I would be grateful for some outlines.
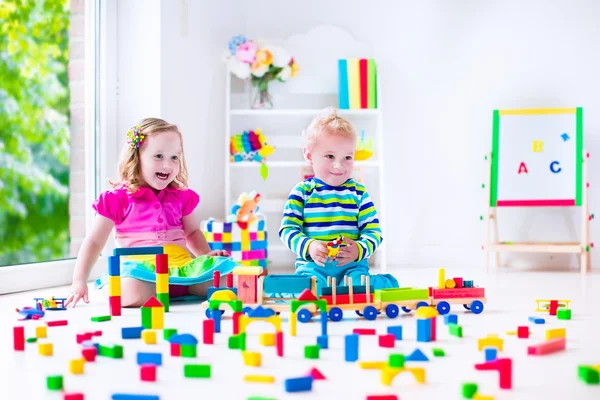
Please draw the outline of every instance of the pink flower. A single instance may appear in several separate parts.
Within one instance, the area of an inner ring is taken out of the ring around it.
[[[250,64],[254,62],[256,54],[258,47],[256,43],[252,41],[248,41],[238,46],[237,50],[236,57],[239,61]]]

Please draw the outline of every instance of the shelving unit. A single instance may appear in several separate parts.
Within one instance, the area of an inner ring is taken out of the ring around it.
[[[226,74],[226,97],[224,148],[227,155],[225,169],[225,215],[230,210],[240,193],[255,190],[261,194],[260,211],[267,219],[269,269],[293,272],[295,256],[279,239],[278,232],[287,196],[295,184],[302,180],[301,173],[304,168],[311,168],[303,159],[301,148],[301,132],[324,107],[338,105],[337,90],[337,59],[360,56],[337,51],[337,47],[326,50],[328,60],[320,60],[319,67],[305,59],[305,69],[300,54],[306,57],[324,57],[305,50],[310,47],[311,31],[305,35],[306,40],[291,39],[281,45],[298,59],[302,69],[299,76],[285,83],[273,82],[270,89],[273,95],[274,109],[266,110],[250,109],[249,83],[241,80],[230,73]],[[378,210],[381,225],[384,232],[384,242],[370,261],[384,272],[386,263],[384,184],[383,139],[380,87],[377,87],[379,109],[349,110],[340,110],[340,115],[351,121],[360,132],[365,129],[366,137],[374,139],[374,154],[372,158],[355,164],[361,175]],[[270,176],[264,182],[259,173],[260,164],[255,162],[230,163],[229,158],[230,136],[258,128],[276,150],[266,161]],[[337,27],[319,27],[319,37],[330,35],[334,39],[341,37],[352,37]],[[316,80],[327,81],[328,85],[315,84]],[[369,57],[372,55],[361,53],[360,57]]]

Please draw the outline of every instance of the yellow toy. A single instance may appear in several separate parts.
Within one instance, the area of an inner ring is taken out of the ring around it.
[[[341,236],[332,241],[327,243],[328,251],[328,259],[332,260],[333,259],[338,255],[340,248],[346,245],[344,242],[344,238],[345,237]]]
[[[254,191],[249,193],[243,192],[239,197],[236,205],[233,206],[231,213],[227,218],[227,222],[236,222],[241,229],[245,229],[257,220],[256,214],[259,210],[258,204],[261,196]]]
[[[372,138],[369,138],[366,142],[364,136],[365,134],[364,129],[361,133],[361,137],[357,145],[354,159],[357,161],[364,161],[372,157],[373,153],[373,145]]]

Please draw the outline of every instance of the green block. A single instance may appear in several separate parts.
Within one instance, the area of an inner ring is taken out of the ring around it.
[[[464,383],[462,386],[462,396],[467,399],[472,399],[475,395],[477,392],[478,388],[477,384],[473,383]]]
[[[63,376],[57,375],[53,376],[48,376],[46,380],[48,390],[62,390],[63,388]]]
[[[177,334],[177,329],[172,328],[168,328],[163,330],[163,336],[164,340],[169,340],[170,337],[176,334]]]
[[[588,384],[600,384],[600,372],[594,368],[590,366],[582,365],[578,365],[578,374],[579,378]]]
[[[119,345],[115,345],[111,347],[107,346],[100,345],[98,353],[101,356],[117,359],[123,358],[123,347]]]
[[[559,309],[557,312],[557,319],[562,320],[571,320],[571,309]]]
[[[184,376],[190,378],[211,378],[211,365],[195,364],[185,364],[184,367]]]
[[[429,300],[429,289],[399,288],[391,288],[389,289],[378,289],[374,291],[374,300],[377,301],[387,302],[419,300]]]
[[[306,345],[304,349],[304,354],[305,358],[310,359],[317,359],[319,358],[319,354],[320,346],[318,345]]]
[[[246,337],[245,333],[240,333],[242,334],[234,335],[230,336],[228,340],[228,347],[231,349],[238,349],[244,351],[246,348]]]
[[[405,357],[403,354],[390,354],[389,357],[388,361],[388,365],[391,367],[398,368],[402,368],[404,367]]]
[[[194,358],[197,356],[197,346],[195,345],[181,345],[181,357]]]
[[[36,337],[30,337],[32,338],[27,338],[26,341],[28,343],[34,343],[38,340],[37,339]]]
[[[152,309],[149,307],[142,307],[141,312],[142,322],[142,326],[147,329],[152,329]]]
[[[100,316],[92,317],[91,320],[93,322],[103,322],[112,320],[110,315],[103,315],[105,316]]]
[[[435,348],[432,349],[434,357],[444,357],[445,355],[445,351],[444,353],[443,349]]]
[[[449,334],[455,336],[462,338],[463,336],[462,330],[462,326],[455,324],[448,324],[449,330]]]
[[[167,312],[169,311],[169,293],[159,293],[161,294],[156,294],[156,298],[162,303],[164,307],[164,311]]]
[[[271,398],[256,396],[251,396],[246,399],[248,400],[276,400],[275,398]]]

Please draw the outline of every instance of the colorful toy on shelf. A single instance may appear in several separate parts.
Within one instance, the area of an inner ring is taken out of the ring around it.
[[[41,304],[46,311],[62,310],[66,310],[66,307],[64,305],[66,298],[57,298],[53,296],[50,298],[34,298],[34,302],[35,300],[37,306],[37,303],[42,303]]]
[[[365,131],[362,129],[360,138],[358,142],[354,159],[357,161],[363,161],[367,160],[372,157],[373,153],[373,142],[372,137],[365,141]]]
[[[266,157],[270,156],[275,151],[275,147],[269,144],[259,128],[255,131],[245,131],[242,133],[230,137],[230,161],[235,163],[236,162],[253,161],[261,163],[260,172],[262,178],[266,180],[268,176],[268,169],[266,165]]]
[[[257,219],[256,215],[259,210],[258,204],[262,196],[254,191],[249,193],[243,192],[239,197],[236,204],[232,207],[231,214],[226,218],[227,222],[236,222],[241,229],[247,229],[248,225],[255,223]]]
[[[35,308],[31,307],[16,308],[16,312],[18,312],[20,317],[18,320],[37,320],[45,316],[45,312],[41,303],[37,302]]]

